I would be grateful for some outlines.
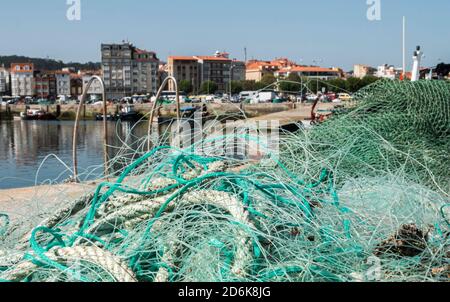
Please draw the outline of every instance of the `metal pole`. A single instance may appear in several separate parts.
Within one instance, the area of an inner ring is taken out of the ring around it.
[[[229,88],[230,86],[229,95],[229,100],[231,103],[232,89],[232,72],[234,68],[234,67],[231,62],[230,73],[230,79]]]
[[[316,93],[318,97],[319,91],[319,71],[317,71],[317,80],[316,78],[317,82],[316,86],[317,90],[317,93]],[[313,60],[314,65],[315,64],[324,62],[323,61],[323,59],[318,59],[320,60]],[[317,67],[319,67],[318,65]]]
[[[101,77],[97,76],[93,76],[88,83],[84,91],[79,105],[77,111],[73,134],[73,163],[74,181],[79,183],[78,176],[78,172],[77,149],[76,147],[77,143],[77,137],[80,117],[81,115],[81,109],[85,102],[86,96],[87,98],[87,93],[90,87],[95,80],[99,81],[102,89],[103,105],[103,140],[104,162],[104,168],[105,176],[108,176],[109,172],[108,165],[108,156],[107,133],[107,102],[106,97],[105,86],[103,81]]]
[[[301,98],[300,103],[303,103],[303,75],[302,72],[300,77],[301,79]]]
[[[317,85],[316,83],[317,90],[317,94],[316,94],[318,98],[319,92],[319,70],[317,73]]]
[[[403,72],[403,80],[407,80],[405,79],[406,75],[406,18],[404,15],[403,20],[403,33],[402,37],[403,51],[403,64],[402,68]]]
[[[158,101],[162,93],[164,88],[169,81],[172,81],[174,84],[176,92],[177,119],[181,121],[181,112],[179,95],[179,91],[177,82],[175,78],[171,76],[168,76],[162,83],[157,93],[155,101],[152,108],[149,121],[148,132],[148,151],[151,151],[152,145],[152,143],[150,137],[152,132],[153,126],[153,120],[156,114],[156,118],[159,115],[154,113],[159,113],[159,106],[157,111],[156,108],[157,110]]]

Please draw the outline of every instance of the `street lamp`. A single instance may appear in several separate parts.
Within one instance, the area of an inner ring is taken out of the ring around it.
[[[232,71],[234,70],[235,66],[233,66],[232,62],[230,67],[230,71],[229,80],[230,78],[229,85],[229,100],[231,103],[232,87]]]
[[[301,71],[300,73],[301,84],[300,95],[300,103],[304,102],[303,101],[303,75],[302,77],[303,73]],[[300,59],[299,61],[300,65],[303,61],[303,59]],[[298,104],[298,101],[297,102]]]
[[[317,71],[317,97],[319,93],[319,71]],[[313,63],[318,67],[317,63],[322,63],[323,61],[323,59],[317,59],[313,60]]]

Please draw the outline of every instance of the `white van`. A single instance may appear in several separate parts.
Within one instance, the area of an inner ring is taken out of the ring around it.
[[[262,91],[257,93],[254,95],[251,102],[254,103],[258,104],[259,103],[268,103],[273,101],[277,96],[277,94],[273,91]]]
[[[239,95],[239,99],[242,101],[250,100],[258,93],[255,91],[242,91]]]

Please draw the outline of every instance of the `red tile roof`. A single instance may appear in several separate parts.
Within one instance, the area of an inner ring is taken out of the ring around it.
[[[295,66],[293,67],[280,69],[280,72],[330,72],[339,73],[339,71],[328,68],[319,67],[315,66]]]
[[[137,54],[145,54],[149,53],[151,54],[155,54],[155,52],[151,51],[144,50],[142,49],[136,48],[135,51]]]
[[[258,70],[263,67],[266,66],[270,66],[270,62],[266,61],[252,61],[248,63],[247,64],[246,66],[247,70]]]
[[[64,74],[68,75],[71,73],[68,71],[64,71],[58,70],[60,71],[55,71],[55,74]]]
[[[184,60],[189,61],[194,60],[196,61],[197,59],[193,56],[169,56],[169,60]]]
[[[194,57],[201,60],[214,61],[231,61],[231,59],[222,57],[208,56],[196,56]]]
[[[296,63],[287,59],[288,58],[280,58],[270,61],[264,61],[252,60],[247,63],[247,70],[259,70],[262,68],[268,68],[277,69],[292,66],[296,66]]]
[[[12,63],[11,66],[11,72],[14,73],[20,73],[33,72],[34,70],[34,64],[32,63]],[[24,66],[25,67],[28,66],[31,68],[28,70],[24,70]],[[17,65],[18,66],[20,67],[20,70],[16,70]]]
[[[70,77],[73,79],[81,79],[82,76],[76,73],[70,73]]]

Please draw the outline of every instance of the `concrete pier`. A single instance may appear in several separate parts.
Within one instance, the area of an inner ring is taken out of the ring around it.
[[[274,104],[243,104],[225,103],[221,104],[211,103],[206,104],[208,113],[213,116],[222,116],[240,114],[243,116],[251,118],[294,109],[299,105],[294,103]],[[53,114],[59,119],[64,120],[74,120],[76,115],[77,105],[28,105],[29,109],[40,109]],[[12,119],[12,116],[19,116],[21,112],[25,112],[27,105],[8,105],[0,107],[0,115],[5,119]],[[102,114],[102,106],[86,105],[82,109],[82,118],[86,120],[94,120],[97,114]],[[166,117],[177,117],[176,105],[163,105],[160,111],[161,116]],[[149,114],[152,108],[152,104],[148,103],[144,104],[138,104],[134,105],[136,111],[144,115]],[[107,108],[108,114],[114,114],[118,113],[120,109],[120,105],[109,105]],[[205,104],[201,103],[191,104],[186,103],[181,106],[186,107],[190,106],[200,108]]]
[[[4,190],[0,190],[0,213],[8,214],[12,222],[30,218],[30,215],[36,215],[50,211],[57,207],[63,206],[66,201],[68,203],[80,197],[93,191],[98,184],[95,181],[90,183],[76,184],[77,183],[54,185],[46,185],[33,187],[13,189]]]

